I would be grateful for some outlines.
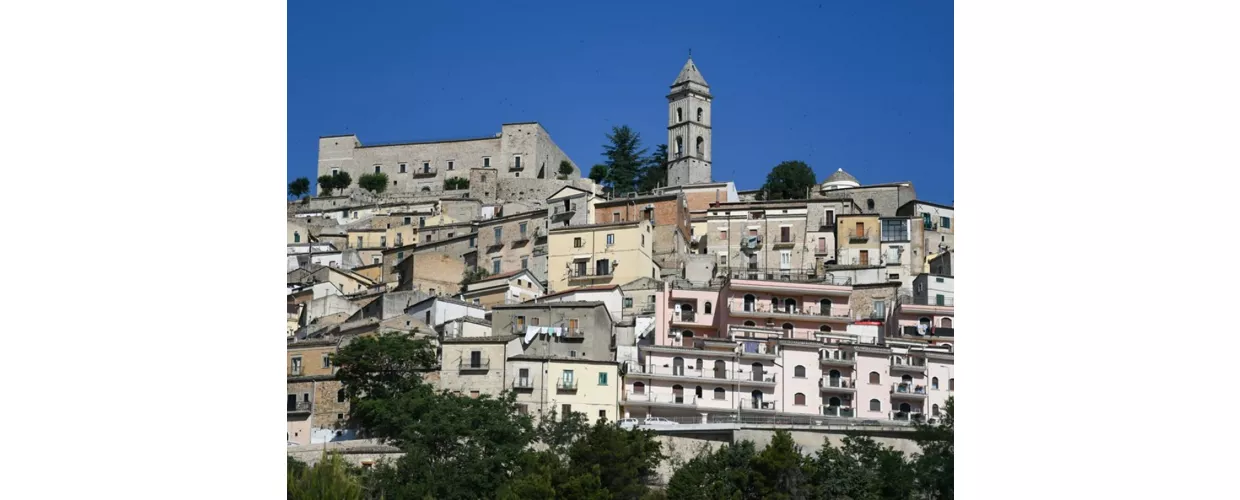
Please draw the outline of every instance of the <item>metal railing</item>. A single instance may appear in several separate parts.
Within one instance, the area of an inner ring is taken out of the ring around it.
[[[828,389],[832,388],[845,389],[856,389],[856,383],[854,380],[839,378],[829,378],[825,377],[819,379],[819,385],[820,389]]]
[[[287,405],[288,412],[306,412],[311,411],[312,407],[312,402],[303,400],[301,401],[296,401],[295,403]]]
[[[773,305],[768,302],[754,302],[746,303],[742,300],[729,300],[728,306],[732,312],[741,313],[764,313],[811,317],[822,317],[851,318],[851,312],[850,307],[833,305],[829,308],[823,309],[820,304],[809,304],[802,307],[792,307]]]
[[[629,373],[632,375],[647,375],[663,377],[672,377],[696,380],[734,380],[732,372],[726,369],[721,371],[717,371],[712,367],[704,367],[700,369],[690,366],[678,367],[674,365],[666,367],[656,364],[648,363],[645,365],[637,365],[633,367],[636,370]]]
[[[836,224],[834,219],[824,215],[820,216],[818,226],[820,231],[834,231]]]
[[[578,328],[566,328],[563,337],[566,338],[570,338],[579,339],[584,338],[585,334],[583,329]]]
[[[938,296],[932,297],[927,296],[921,297],[910,295],[900,295],[899,298],[900,303],[914,305],[935,306],[954,307],[954,297],[945,296],[940,300]]]
[[[574,212],[577,210],[577,203],[572,203],[568,208],[564,207],[563,205],[559,205],[552,207],[552,214],[555,215],[566,214]]]
[[[518,161],[515,158],[509,162],[508,170],[525,170],[525,165]]]
[[[426,167],[425,168],[415,169],[412,173],[413,178],[425,177],[431,177],[437,175],[437,167]]]
[[[514,389],[533,389],[533,383],[532,379],[528,378],[518,378],[513,380],[513,384],[512,385]]]
[[[696,316],[694,311],[679,311],[674,317],[674,321],[681,322],[694,322]]]
[[[900,383],[892,384],[891,394],[904,394],[918,396],[926,396],[927,394],[925,386]]]
[[[895,411],[893,412],[889,412],[889,419],[898,422],[920,422],[924,420],[924,414],[919,411],[911,411],[907,412],[901,411]]]
[[[304,368],[301,366],[293,366],[289,372],[289,376],[302,376],[304,373]]]
[[[820,352],[820,364],[843,366],[852,366],[855,362],[855,358],[846,356],[841,358],[835,358],[827,351]],[[846,355],[849,353],[842,353]]]
[[[813,268],[790,269],[757,267],[757,264],[747,264],[747,267],[728,267],[720,270],[718,275],[734,280],[754,280],[792,282],[846,286],[852,284],[852,279],[845,277],[835,277],[825,273],[821,273]]]
[[[749,410],[767,410],[774,411],[777,407],[776,405],[777,401],[751,398],[740,398],[741,408]]]
[[[578,384],[577,379],[566,380],[564,379],[560,379],[557,381],[556,388],[558,390],[573,391],[577,390]]]
[[[709,413],[704,419],[700,416],[674,416],[658,417],[676,425],[707,424],[775,425],[784,425],[788,426],[797,425],[850,425],[898,427],[905,428],[909,427],[908,421],[895,421],[889,420],[875,421],[855,417],[855,408],[847,407],[841,407],[838,415],[828,413],[825,409],[831,407],[823,405],[823,414],[783,415],[739,414],[735,413],[736,408],[731,409],[732,413]],[[658,424],[644,425],[643,418],[637,418],[639,425],[646,429],[668,429]],[[836,418],[849,420],[835,420]]]
[[[613,270],[609,268],[603,270],[587,268],[583,273],[581,269],[570,269],[569,274],[569,278],[579,278],[602,277],[612,276]]]
[[[655,303],[646,303],[639,309],[639,314],[653,314],[656,309]]]
[[[489,359],[481,359],[476,361],[463,359],[459,363],[459,371],[478,370],[489,370],[490,367],[490,363]]]
[[[698,403],[696,395],[657,393],[646,390],[641,393],[637,393],[632,391],[626,391],[625,400],[629,402],[640,402],[694,406]]]
[[[848,231],[848,236],[850,243],[861,243],[868,242],[872,236],[873,230],[871,229],[865,229],[859,232],[855,228]]]

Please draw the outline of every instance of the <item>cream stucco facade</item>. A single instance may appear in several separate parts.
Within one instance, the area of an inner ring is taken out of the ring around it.
[[[658,278],[659,270],[652,258],[653,235],[651,223],[645,220],[556,228],[549,230],[548,261],[548,292],[555,292],[574,287],[594,285],[622,285],[642,277]]]

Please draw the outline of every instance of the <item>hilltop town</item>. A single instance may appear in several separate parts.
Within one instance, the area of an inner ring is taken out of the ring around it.
[[[446,141],[367,145],[356,135],[320,136],[317,195],[289,202],[287,229],[287,383],[288,441],[303,444],[351,440],[355,432],[345,424],[350,407],[330,356],[355,338],[392,333],[427,339],[437,347],[438,367],[423,376],[438,388],[474,397],[514,392],[519,410],[530,415],[581,413],[591,420],[677,425],[723,422],[912,424],[937,420],[954,390],[954,210],[950,205],[919,199],[911,182],[883,179],[868,184],[839,168],[799,199],[773,199],[712,177],[711,89],[691,58],[677,75],[668,93],[666,179],[650,190],[620,193],[588,178],[540,123],[505,123],[495,135]]]

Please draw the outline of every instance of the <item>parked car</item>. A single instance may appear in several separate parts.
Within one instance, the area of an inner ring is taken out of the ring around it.
[[[636,427],[641,424],[638,418],[624,418],[617,421],[617,425],[622,428],[631,429]]]
[[[644,419],[643,425],[676,425],[679,423],[660,417],[648,417]]]

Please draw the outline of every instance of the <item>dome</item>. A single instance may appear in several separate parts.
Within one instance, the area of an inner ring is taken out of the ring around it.
[[[826,179],[822,185],[823,190],[832,189],[836,189],[852,187],[859,187],[860,185],[857,179],[840,168]]]

